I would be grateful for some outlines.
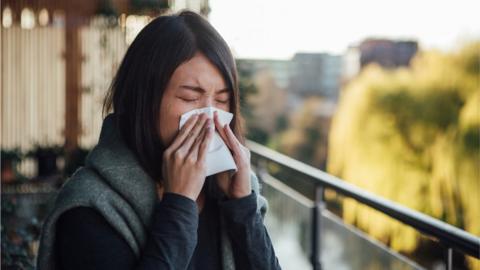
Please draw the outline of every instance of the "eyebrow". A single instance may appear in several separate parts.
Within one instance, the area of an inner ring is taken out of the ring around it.
[[[180,88],[182,88],[195,91],[197,92],[204,93],[206,92],[206,90],[198,86],[182,85],[180,85]],[[217,95],[218,94],[230,91],[229,90],[229,88],[224,88],[216,91]]]

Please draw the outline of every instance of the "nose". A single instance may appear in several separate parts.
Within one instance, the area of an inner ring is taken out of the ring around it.
[[[200,105],[202,107],[207,107],[214,106],[214,97],[210,95],[206,95],[202,100],[202,101]]]

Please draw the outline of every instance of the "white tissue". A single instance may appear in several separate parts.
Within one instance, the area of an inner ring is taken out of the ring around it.
[[[238,171],[233,158],[230,151],[223,140],[220,136],[216,130],[208,148],[208,152],[206,158],[207,169],[206,176],[209,176],[221,172],[229,170]],[[197,109],[184,113],[181,117],[179,123],[179,129],[181,129],[187,120],[192,116],[196,114],[206,113],[208,117],[212,119],[212,128],[215,129],[214,121],[214,112],[217,111],[219,120],[222,126],[230,123],[233,117],[232,113],[218,109],[214,107],[205,107],[203,108]]]

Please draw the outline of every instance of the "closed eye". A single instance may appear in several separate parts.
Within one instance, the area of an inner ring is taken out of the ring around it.
[[[190,99],[182,98],[180,97],[181,100],[188,102],[194,102],[199,100],[197,99]]]
[[[229,101],[229,99],[225,100],[218,100],[216,101],[223,104],[227,104]]]

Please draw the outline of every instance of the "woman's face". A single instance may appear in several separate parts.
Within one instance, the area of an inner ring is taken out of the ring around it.
[[[159,131],[162,143],[167,147],[169,146],[177,134],[181,115],[192,110],[204,107],[212,106],[225,111],[230,111],[230,105],[231,92],[228,88],[219,70],[201,53],[197,53],[193,58],[177,67],[172,76],[165,90],[161,101]]]

